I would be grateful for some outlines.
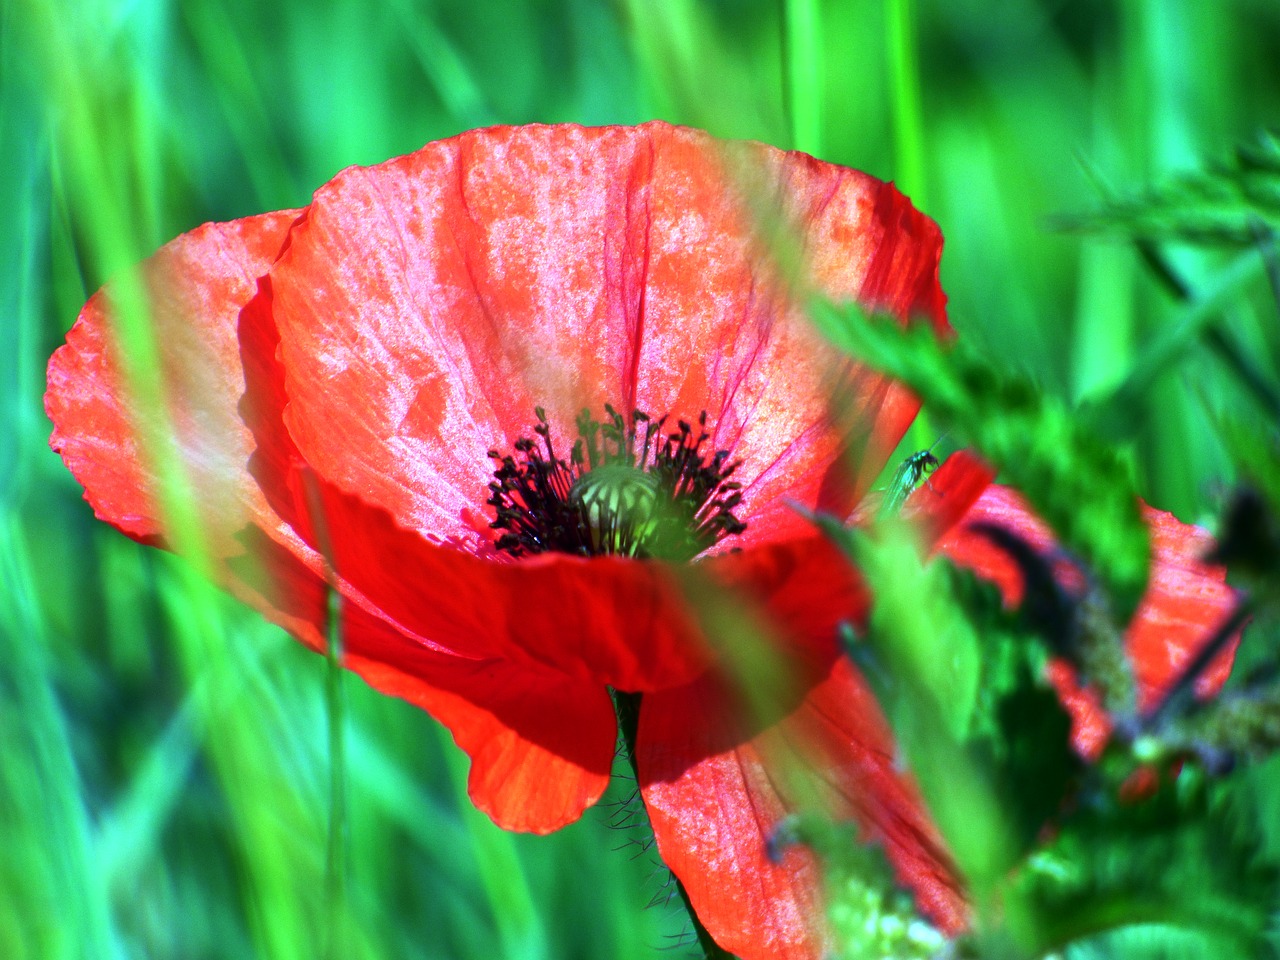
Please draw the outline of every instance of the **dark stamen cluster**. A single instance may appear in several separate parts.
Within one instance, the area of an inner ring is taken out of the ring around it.
[[[629,421],[607,404],[605,419],[596,421],[585,409],[576,420],[578,435],[566,459],[556,453],[544,409],[536,408],[535,440],[522,437],[514,443],[514,456],[488,451],[496,465],[488,502],[497,512],[493,527],[502,531],[496,548],[517,556],[556,551],[585,556],[610,554],[675,561],[690,560],[725,537],[741,533],[746,526],[732,514],[741,501],[740,484],[729,479],[738,466],[723,449],[709,456],[702,449],[710,438],[705,410],[699,417],[697,436],[691,424],[679,419],[676,430],[664,432],[667,417],[656,419],[635,410]]]

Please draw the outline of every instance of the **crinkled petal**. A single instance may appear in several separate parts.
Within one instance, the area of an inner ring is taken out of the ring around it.
[[[481,559],[458,550],[429,543],[416,533],[399,528],[387,513],[330,487],[323,487],[322,506],[337,571],[406,629],[463,655],[498,658],[629,691],[643,691],[688,682],[711,662],[705,644],[684,611],[669,569],[660,564],[617,557],[580,558],[551,552],[512,563]]]
[[[640,691],[686,683],[708,666],[706,647],[684,614],[668,570],[662,565],[615,557],[583,558],[551,553],[516,561],[499,556],[478,557],[457,542],[403,528],[386,510],[341,490],[315,474],[305,462],[281,416],[286,380],[276,349],[278,342],[269,281],[241,316],[240,331],[249,386],[243,409],[259,441],[253,469],[277,510],[311,546],[332,557],[339,576],[403,628],[437,646],[467,657],[502,659],[625,690]],[[482,514],[469,520],[477,531],[486,527]]]
[[[705,408],[712,417],[714,444],[743,459],[749,544],[785,538],[805,522],[785,502],[834,505],[853,496],[841,454],[851,453],[865,475],[875,472],[911,418],[915,401],[877,375],[835,358],[784,295],[734,173],[740,167],[763,174],[763,198],[796,225],[818,289],[903,313],[921,311],[945,328],[936,276],[940,239],[936,228],[890,187],[855,172],[752,144],[733,153],[704,134],[656,123],[634,128],[526,127],[473,131],[375,167],[345,171],[320,190],[271,276],[290,401],[285,420],[306,461],[342,489],[386,509],[404,528],[484,546],[468,512],[485,499],[492,466],[486,454],[530,433],[536,406],[546,407],[563,454],[574,440],[573,417],[584,406],[598,413],[604,404],[693,419]]]
[[[1178,521],[1173,515],[1142,505],[1152,543],[1152,566],[1147,591],[1126,632],[1126,645],[1138,683],[1139,708],[1150,708],[1231,612],[1236,601],[1234,592],[1225,582],[1225,571],[1200,560],[1212,544],[1207,532]],[[966,525],[951,529],[936,548],[956,563],[995,583],[1010,607],[1020,603],[1024,584],[1017,564],[988,539],[969,530],[967,525],[980,522],[1005,526],[1042,552],[1057,549],[1052,532],[1012,489],[991,485],[965,517]],[[1079,688],[1068,667],[1058,664],[1049,676],[1073,716],[1073,741],[1082,753],[1095,756],[1109,733],[1110,724],[1092,693]],[[1203,696],[1213,693],[1226,681],[1235,647],[1230,648],[1217,660],[1200,680],[1197,690]]]
[[[381,692],[402,698],[424,709],[449,729],[458,745],[472,759],[467,790],[474,804],[504,829],[547,833],[574,821],[601,796],[609,782],[617,731],[612,704],[603,686],[532,665],[462,657],[419,638],[392,621],[349,584],[340,581],[343,664]],[[247,553],[230,561],[232,592],[319,652],[324,652],[327,615],[327,588],[322,558],[303,542],[272,539],[253,526],[240,534]]]
[[[707,678],[688,687],[648,695],[643,702],[636,748],[641,789],[663,862],[680,880],[701,923],[721,946],[746,960],[761,957],[788,959],[820,957],[824,940],[820,898],[821,872],[811,856],[800,848],[788,852],[780,865],[770,862],[766,845],[775,828],[791,811],[788,793],[775,779],[775,757],[767,756],[766,744],[733,737],[720,729],[740,706]]]
[[[467,792],[473,804],[503,829],[546,834],[577,820],[585,809],[597,802],[609,784],[616,745],[616,724],[612,702],[605,688],[596,683],[576,680],[554,671],[532,669],[500,660],[469,662],[416,651],[413,656],[366,661],[350,656],[345,663],[375,688],[423,708],[451,731],[457,744],[472,759]],[[426,656],[430,662],[416,662]]]
[[[1225,582],[1225,569],[1202,562],[1214,543],[1206,530],[1179,522],[1172,514],[1144,506],[1143,512],[1151,539],[1152,569],[1146,593],[1126,633],[1126,644],[1139,684],[1139,707],[1150,708],[1176,679],[1212,633],[1232,612],[1238,599],[1234,590]],[[1205,671],[1197,685],[1197,694],[1208,697],[1221,688],[1230,673],[1235,647],[1234,643]]]
[[[1111,736],[1114,727],[1112,721],[1095,689],[1081,685],[1073,667],[1063,659],[1053,659],[1046,665],[1046,678],[1053,688],[1071,720],[1071,742],[1077,753],[1086,759],[1097,760],[1103,752]]]
[[[752,606],[738,605],[737,611],[761,617],[777,632],[774,638],[792,659],[798,658],[822,671],[837,652],[837,635],[842,624],[863,623],[870,601],[861,578],[842,552],[826,538],[811,535],[803,539],[787,541],[711,557],[699,564],[697,570],[715,584],[715,588]],[[721,651],[721,657],[732,657],[732,650]]]
[[[112,286],[95,293],[50,361],[45,404],[55,428],[50,442],[82,485],[97,515],[136,539],[154,543],[166,539],[159,495],[162,468],[143,440],[148,430],[163,429],[174,439],[180,466],[200,508],[204,534],[216,556],[226,556],[238,551],[230,537],[250,520],[269,527],[276,522],[246,467],[253,445],[252,435],[235,414],[244,383],[234,331],[238,312],[254,294],[258,281],[278,252],[297,211],[284,211],[225,223],[204,225],[166,244],[140,267],[139,286],[145,295],[161,367],[161,388],[168,405],[165,424],[153,415],[148,426],[131,398],[119,357],[111,305]]]
[[[561,672],[494,659],[467,659],[433,647],[370,611],[368,603],[348,585],[343,585],[342,622],[343,663],[376,689],[422,707],[451,731],[457,744],[472,760],[467,790],[474,804],[505,829],[547,833],[575,820],[600,797],[608,783],[615,749],[616,726],[611,699],[601,683],[574,679]],[[297,545],[290,551],[253,530],[245,534],[247,554],[234,563],[239,570],[256,566],[269,572],[267,592],[256,596],[246,594],[244,584],[264,582],[260,576],[241,576],[237,593],[316,649],[323,650],[326,613],[326,584],[318,556]]]
[[[289,494],[266,496],[247,469],[256,438],[236,414],[248,371],[271,369],[275,346],[258,355],[251,335],[241,357],[242,308],[257,296],[260,276],[278,251],[296,214],[288,212],[205,226],[171,242],[143,265],[142,275],[162,361],[163,382],[175,448],[193,489],[221,583],[316,651],[325,650],[325,570],[322,557],[285,522],[276,507],[294,504]],[[446,724],[473,761],[470,788],[475,804],[506,828],[546,832],[576,819],[607,786],[616,729],[610,701],[601,683],[576,681],[562,673],[454,656],[401,629],[346,583],[342,630],[347,664],[374,686],[423,706]],[[46,405],[55,427],[52,443],[82,484],[97,514],[137,539],[162,545],[169,540],[156,493],[160,481],[144,450],[141,421],[129,397],[114,350],[108,289],[94,296],[50,364]],[[259,418],[268,415],[260,401],[254,408]]]
[[[720,945],[747,960],[755,958],[818,959],[829,948],[819,867],[803,848],[788,849],[775,864],[767,854],[769,840],[786,815],[807,811],[858,822],[863,838],[882,842],[901,882],[914,891],[924,912],[948,932],[962,928],[967,911],[938,836],[928,822],[919,795],[896,768],[892,740],[873,696],[845,658],[840,658],[790,715],[751,736],[730,727],[739,705],[709,677],[685,688],[646,696],[642,706],[637,749],[642,790],[663,860],[682,881],[700,920]]]

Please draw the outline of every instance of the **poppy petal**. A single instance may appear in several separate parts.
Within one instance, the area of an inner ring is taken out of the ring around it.
[[[1215,630],[1231,613],[1237,597],[1225,580],[1225,571],[1202,561],[1212,544],[1208,533],[1144,504],[1142,510],[1151,537],[1152,561],[1147,591],[1126,631],[1126,645],[1138,684],[1139,707],[1145,709],[1154,704]],[[964,526],[951,529],[936,548],[954,562],[997,584],[1008,606],[1019,605],[1024,587],[1018,565],[992,542]],[[995,485],[988,487],[965,517],[966,524],[981,522],[1005,526],[1042,553],[1057,548],[1052,532],[1013,490]],[[1110,724],[1093,693],[1079,688],[1068,666],[1059,663],[1049,674],[1073,717],[1073,740],[1084,755],[1095,756],[1109,733]],[[1204,697],[1219,689],[1228,675],[1234,650],[1231,646],[1199,680],[1197,692]]]
[[[642,705],[637,750],[642,791],[663,860],[680,879],[701,922],[722,947],[745,958],[818,958],[828,949],[819,867],[804,849],[789,849],[776,864],[768,856],[769,844],[783,818],[792,813],[817,811],[836,820],[856,819],[865,839],[882,842],[901,882],[914,891],[923,910],[948,933],[962,928],[968,912],[941,844],[925,815],[920,797],[895,766],[893,741],[870,691],[845,658],[839,658],[798,708],[780,722],[744,739],[726,727],[726,718],[734,715],[734,701],[708,677],[684,688],[647,695]]]
[[[756,605],[751,612],[770,625],[791,658],[799,658],[807,665],[824,671],[837,652],[837,636],[842,625],[864,623],[870,602],[865,585],[842,551],[825,537],[811,536],[804,539],[776,543],[708,558],[698,565],[699,572],[705,572],[717,592],[732,596],[739,614],[746,609],[741,603]],[[732,650],[720,652],[722,657],[732,657]]]
[[[546,834],[577,820],[585,809],[597,802],[609,784],[616,747],[616,723],[612,702],[602,685],[575,680],[555,671],[538,671],[499,660],[472,662],[430,654],[431,663],[415,664],[414,674],[405,671],[405,656],[366,661],[351,656],[345,663],[375,688],[421,707],[450,730],[457,744],[472,759],[467,792],[473,804],[503,829]],[[408,662],[426,656],[420,650]]]
[[[683,616],[669,572],[661,565],[614,557],[580,558],[552,552],[516,562],[502,556],[477,557],[458,540],[434,534],[429,538],[400,526],[388,512],[317,477],[303,459],[280,415],[285,396],[285,372],[275,350],[278,342],[269,280],[242,314],[240,331],[248,386],[244,408],[259,443],[253,470],[278,511],[311,546],[330,554],[341,577],[404,629],[439,647],[470,658],[499,658],[632,692],[683,684],[708,666],[707,653],[699,636]],[[483,516],[468,515],[474,536],[487,525]]]
[[[215,555],[225,556],[238,551],[229,536],[251,519],[269,527],[276,522],[246,468],[254,438],[236,416],[236,404],[245,387],[234,333],[237,315],[256,290],[257,280],[276,256],[297,211],[283,211],[220,224],[206,224],[166,244],[139,268],[159,355],[162,392],[168,403],[164,427],[175,439],[177,453],[202,512],[203,530]],[[117,350],[111,304],[111,285],[93,295],[49,364],[46,410],[55,427],[50,442],[82,485],[96,515],[136,539],[157,544],[166,536],[158,495],[162,474],[142,441],[148,428],[131,399]]]
[[[562,554],[544,554],[516,562],[492,562],[428,542],[416,533],[399,528],[386,512],[326,486],[323,491],[323,509],[332,543],[336,569],[389,615],[411,631],[453,651],[469,656],[498,657],[529,666],[541,666],[578,679],[630,691],[643,691],[687,682],[707,667],[710,659],[699,635],[682,611],[670,571],[664,565],[618,557],[581,558]]]
[[[1213,632],[1232,613],[1239,597],[1225,581],[1225,570],[1202,561],[1214,545],[1211,536],[1201,528],[1181,523],[1172,514],[1144,506],[1143,512],[1151,539],[1152,563],[1147,591],[1126,634],[1126,644],[1139,684],[1139,708],[1152,707],[1167,690]],[[1235,650],[1235,642],[1201,676],[1196,687],[1199,696],[1209,696],[1221,689],[1230,672]]]
[[[204,534],[218,561],[218,578],[233,593],[316,651],[324,651],[325,584],[322,557],[288,528],[246,468],[256,438],[235,415],[253,355],[241,358],[242,307],[257,295],[259,277],[279,249],[297,213],[288,211],[230,223],[206,225],[168,244],[142,266],[178,454],[203,508]],[[612,706],[601,684],[578,682],[550,671],[480,663],[435,650],[390,624],[353,590],[347,589],[343,632],[348,664],[375,686],[424,706],[449,727],[473,760],[470,789],[477,804],[505,828],[546,832],[570,822],[599,797],[607,783],[615,746]],[[50,364],[46,405],[55,427],[52,443],[82,484],[96,513],[134,538],[162,546],[166,532],[156,493],[160,479],[144,454],[139,417],[129,400],[112,338],[110,287],[94,296]],[[274,360],[274,351],[257,359],[265,366]]]
[[[597,413],[605,403],[691,419],[705,408],[714,420],[712,442],[744,460],[746,544],[780,538],[800,529],[804,521],[782,504],[787,496],[813,506],[840,454],[855,443],[883,458],[909,421],[915,401],[874,374],[836,361],[780,293],[744,202],[728,176],[724,147],[704,134],[656,123],[635,128],[523,127],[473,131],[373,168],[347,170],[319,191],[270,276],[290,400],[285,421],[307,462],[342,489],[388,510],[401,526],[484,547],[467,512],[487,497],[491,448],[505,451],[534,424],[534,408],[545,407],[563,454],[574,439],[573,418],[583,406]],[[757,145],[745,148],[786,197],[787,214],[797,218],[819,288],[832,297],[858,297],[898,311],[924,310],[944,325],[936,279],[939,232],[890,188],[860,174]],[[849,411],[836,418],[828,408],[833,376],[848,384]],[[845,421],[862,423],[861,440]]]
[[[803,850],[789,851],[781,865],[770,862],[766,846],[775,829],[792,810],[773,777],[766,744],[748,740],[725,745],[720,727],[738,706],[707,677],[689,687],[647,695],[642,703],[637,745],[637,760],[641,789],[662,860],[681,882],[700,921],[720,946],[746,960],[762,957],[789,959],[821,957],[823,941],[819,896],[821,877],[817,863]]]
[[[791,850],[775,865],[767,856],[768,841],[784,816],[812,809],[837,819],[857,819],[867,837],[884,841],[902,879],[940,923],[960,925],[964,909],[918,796],[895,769],[892,740],[873,697],[847,659],[839,656],[835,637],[841,622],[863,623],[869,602],[865,587],[842,553],[825,539],[811,538],[714,557],[699,565],[733,601],[739,616],[752,615],[786,651],[785,665],[796,672],[794,690],[779,684],[777,670],[747,653],[743,669],[709,673],[688,686],[644,695],[636,748],[641,787],[664,861],[685,885],[698,916],[720,945],[744,957],[818,957],[824,945],[820,870],[805,850]],[[782,696],[762,712],[759,698],[744,687],[754,683]],[[730,624],[723,639],[740,645],[750,642]],[[770,676],[754,676],[748,670],[752,664]]]
[[[601,683],[577,680],[559,672],[492,659],[467,659],[432,647],[369,611],[365,598],[343,584],[342,623],[343,663],[375,688],[421,707],[447,727],[472,762],[467,789],[474,804],[504,829],[547,833],[575,820],[600,797],[608,783],[615,750],[616,726],[611,699]],[[296,545],[289,550],[254,529],[241,535],[247,553],[232,564],[241,575],[233,585],[236,593],[313,648],[323,652],[327,602],[327,585],[319,570],[319,557]],[[268,570],[270,587],[257,595],[246,592],[246,585],[265,581],[251,572],[256,568]]]

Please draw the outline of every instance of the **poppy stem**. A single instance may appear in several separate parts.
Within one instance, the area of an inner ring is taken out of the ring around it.
[[[345,721],[346,712],[342,662],[341,596],[333,586],[327,588],[327,610],[326,639],[327,645],[326,696],[328,736],[330,814],[326,852],[325,893],[329,924],[326,957],[341,957],[348,951],[348,901],[347,878],[348,871],[347,840]]]
[[[324,560],[326,585],[325,634],[327,667],[326,678],[326,707],[329,761],[329,790],[330,812],[326,853],[325,900],[328,919],[323,954],[324,958],[337,958],[349,954],[349,921],[347,836],[345,722],[346,710],[342,663],[344,656],[342,595],[338,588],[332,543],[325,515],[321,489],[314,473],[307,471],[302,477],[308,513],[316,534],[316,542]]]
[[[642,694],[611,690],[626,759],[635,777],[638,791],[640,783],[635,748]],[[687,892],[677,876],[671,871],[670,878],[685,908],[698,944],[706,960],[734,960],[734,956],[717,944],[702,924],[690,901]],[[643,793],[640,797],[643,805]]]

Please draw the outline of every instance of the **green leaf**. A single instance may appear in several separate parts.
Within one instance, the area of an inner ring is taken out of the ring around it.
[[[1188,768],[1152,798],[1135,806],[1095,796],[1013,881],[1038,907],[1037,929],[1044,949],[1060,949],[1071,944],[1116,942],[1116,931],[1128,930],[1126,937],[1139,952],[1122,955],[1160,956],[1155,950],[1176,948],[1170,955],[1188,955],[1178,944],[1209,956],[1276,957],[1268,920],[1280,894],[1280,871],[1260,854],[1257,842],[1259,826],[1242,804],[1233,802],[1230,781],[1205,782],[1196,770]]]
[[[982,641],[982,675],[970,738],[970,749],[984,758],[999,791],[1010,830],[1022,853],[1030,852],[1047,822],[1061,812],[1062,802],[1082,770],[1082,762],[1070,744],[1071,721],[1053,689],[1043,679],[1049,650],[1021,627],[1022,619],[1005,610],[997,590],[967,571],[953,570],[954,592]]]
[[[896,741],[980,910],[1019,856],[986,756],[968,749],[978,704],[983,656],[978,635],[954,596],[949,566],[942,560],[924,563],[907,525],[890,517],[870,531],[833,527],[827,532],[846,550],[866,580],[873,602],[865,637],[851,638],[846,651],[869,682],[894,731]]]
[[[1090,213],[1060,217],[1054,222],[1063,228],[1082,232],[1103,233],[1154,240],[1174,240],[1198,244],[1243,247],[1253,246],[1262,234],[1280,229],[1280,137],[1274,132],[1262,132],[1255,141],[1238,145],[1230,161],[1208,165],[1204,170],[1186,173],[1143,193],[1110,201]]]

